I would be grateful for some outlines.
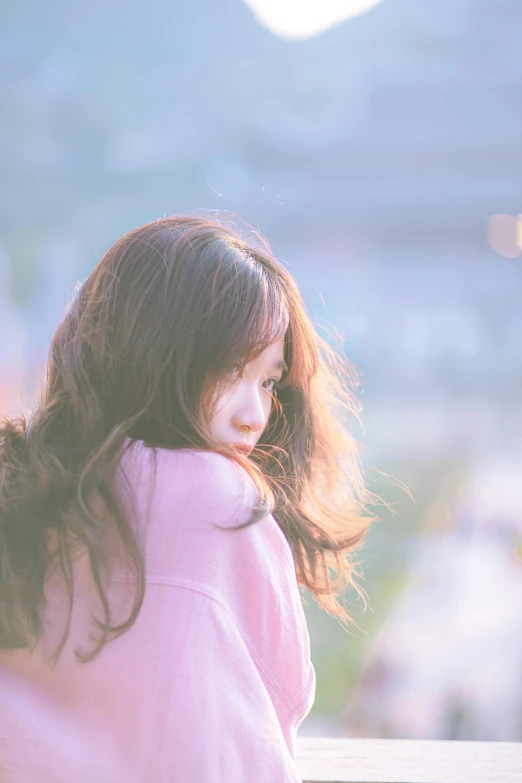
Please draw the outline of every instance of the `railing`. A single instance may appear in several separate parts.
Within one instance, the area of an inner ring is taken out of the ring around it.
[[[297,762],[304,783],[522,783],[522,742],[480,742],[412,740],[351,739],[298,737],[297,750]]]

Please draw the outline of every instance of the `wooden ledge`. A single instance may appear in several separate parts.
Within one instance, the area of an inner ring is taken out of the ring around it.
[[[473,742],[453,741],[356,739],[299,737],[297,741],[297,763],[304,783],[522,783],[522,742]]]

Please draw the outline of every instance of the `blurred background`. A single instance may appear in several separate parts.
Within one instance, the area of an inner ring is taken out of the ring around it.
[[[370,610],[363,613],[357,595],[348,596],[358,628],[349,634],[306,597],[318,696],[301,734],[410,738],[522,740],[522,164],[522,3],[518,0],[218,0],[89,0],[27,0],[3,4],[0,34],[0,412],[11,413],[33,406],[51,336],[77,280],[87,277],[107,248],[123,233],[160,216],[186,211],[227,211],[259,229],[297,279],[314,321],[337,334],[360,373],[368,475],[371,486],[386,502],[361,554]]]

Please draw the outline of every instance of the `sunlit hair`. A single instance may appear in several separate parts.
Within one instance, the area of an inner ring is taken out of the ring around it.
[[[173,216],[140,227],[115,242],[75,294],[54,335],[49,352],[46,381],[32,415],[6,419],[0,429],[0,648],[34,648],[42,633],[46,583],[51,571],[64,575],[71,612],[73,600],[73,562],[78,552],[88,553],[93,580],[104,610],[99,643],[87,654],[76,653],[78,660],[91,660],[110,639],[126,631],[135,622],[144,598],[145,578],[143,553],[115,489],[118,464],[128,446],[138,439],[150,447],[212,449],[236,461],[248,471],[260,489],[260,503],[248,525],[271,510],[292,548],[299,584],[309,589],[323,608],[346,624],[352,621],[339,599],[349,583],[365,596],[354,580],[356,563],[350,557],[373,519],[366,510],[372,498],[363,481],[359,446],[351,430],[360,408],[353,391],[358,375],[347,359],[321,338],[310,322],[294,279],[274,257],[266,241],[250,230],[248,243],[219,217]],[[219,384],[237,364],[253,360],[280,335],[284,335],[287,374],[277,392],[268,424],[249,460],[210,438],[207,432]],[[103,577],[111,568],[107,544],[109,534],[116,534],[137,577],[133,608],[124,624],[113,624]],[[68,624],[58,651],[62,649],[69,631]],[[49,547],[49,531],[53,531],[54,548]],[[332,581],[330,567],[338,576]]]

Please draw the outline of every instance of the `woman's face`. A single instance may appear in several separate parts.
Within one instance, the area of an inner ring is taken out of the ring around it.
[[[286,366],[284,362],[284,337],[280,337],[253,361],[235,371],[231,376],[220,385],[215,411],[210,423],[210,433],[214,440],[222,444],[247,447],[243,449],[247,454],[256,444],[268,423],[273,402],[275,385],[280,381]]]

